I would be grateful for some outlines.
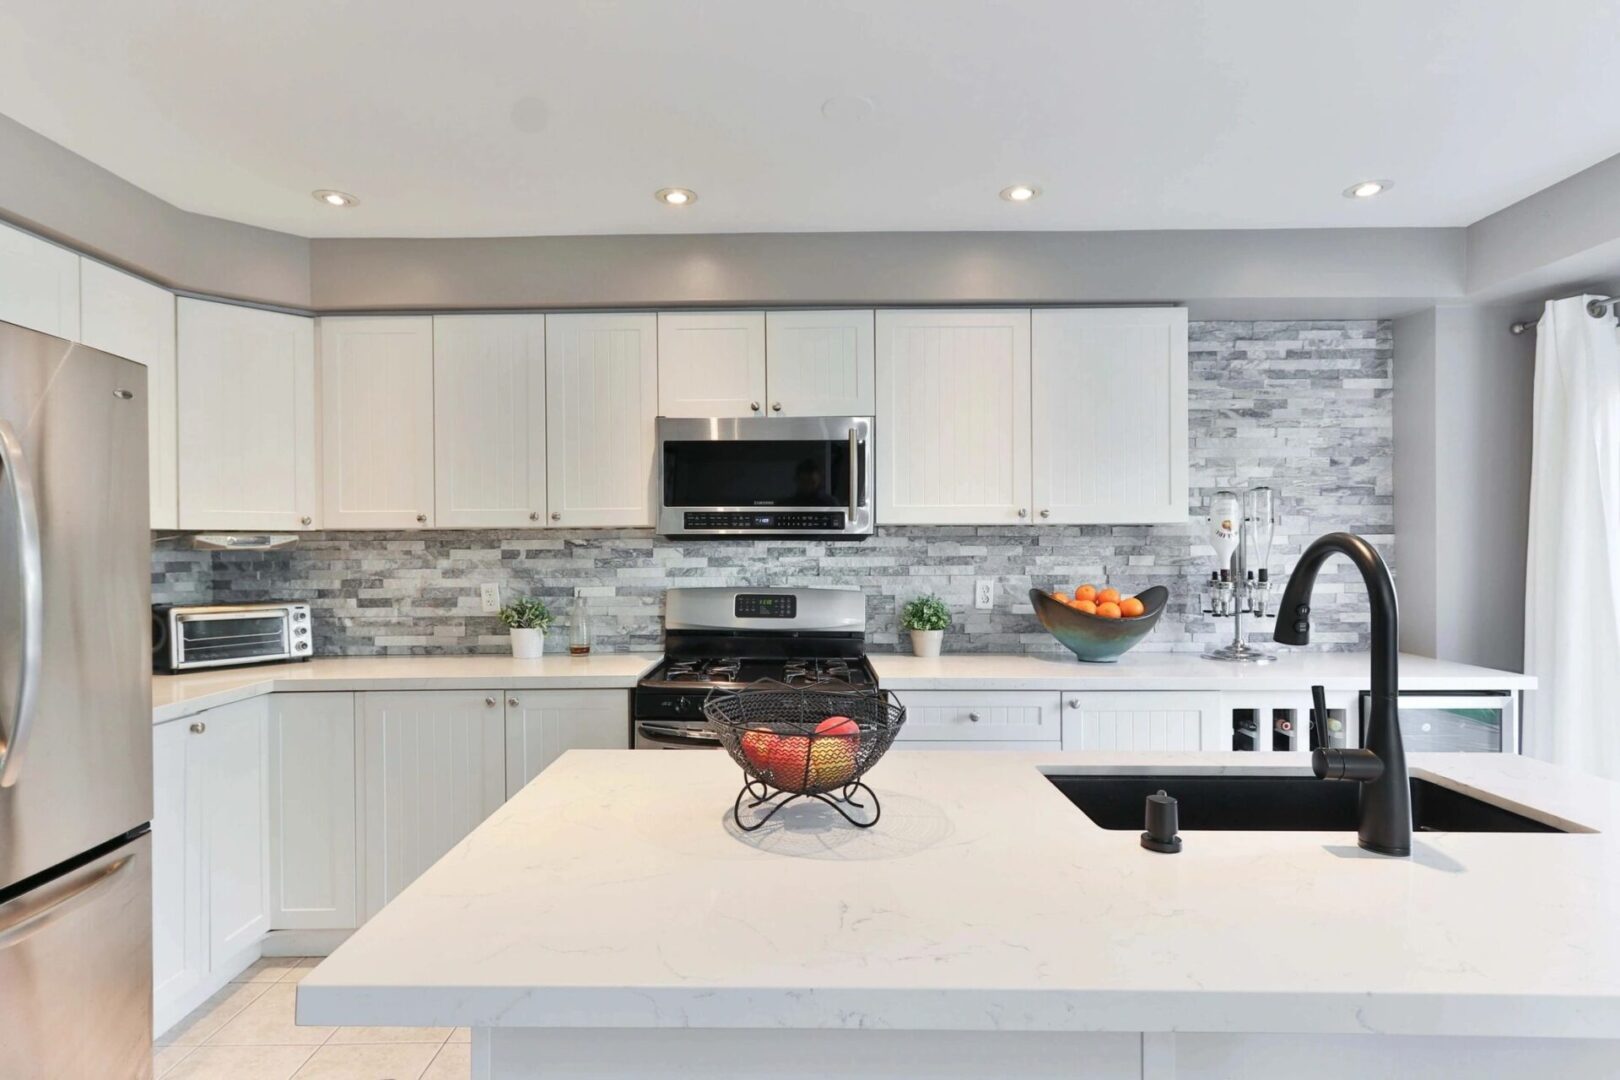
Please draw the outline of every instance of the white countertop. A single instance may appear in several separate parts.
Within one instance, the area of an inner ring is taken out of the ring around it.
[[[1213,661],[1194,653],[1130,653],[1115,663],[1085,663],[1072,659],[990,654],[946,654],[934,660],[907,655],[871,654],[882,687],[897,690],[913,690],[975,688],[1005,690],[1026,689],[1088,690],[1226,690],[1301,691],[1319,683],[1329,690],[1365,689],[1369,682],[1369,657],[1363,652],[1280,651],[1277,663],[1258,665]],[[1533,690],[1535,677],[1403,653],[1398,661],[1401,690]]]
[[[153,677],[154,723],[166,722],[245,698],[280,691],[454,689],[629,688],[662,657],[657,653],[594,653],[587,657],[548,656],[536,661],[501,656],[356,657],[327,659]],[[933,660],[904,655],[871,654],[882,686],[896,690],[958,689],[1145,690],[1209,689],[1302,691],[1317,682],[1332,690],[1365,688],[1368,682],[1368,658],[1364,653],[1298,652],[1261,667],[1207,661],[1195,654],[1132,654],[1115,664],[1084,664],[1077,661],[1015,655],[949,654]],[[1514,690],[1534,688],[1534,677],[1403,654],[1399,662],[1402,690]]]
[[[1102,831],[1049,784],[1038,770],[1158,766],[1191,769],[1307,768],[1303,755],[1207,755],[964,753],[894,750],[867,777],[883,798],[883,820],[869,833],[845,827],[815,804],[750,837],[728,824],[741,774],[725,755],[572,750],[532,782],[319,965],[298,987],[298,1021],[311,1024],[507,1027],[894,1028],[971,1030],[1236,1031],[1615,1037],[1620,1018],[1620,786],[1510,755],[1413,755],[1413,773],[1606,832],[1573,835],[1419,833],[1410,860],[1368,855],[1345,833],[1191,832],[1180,855],[1147,853],[1133,831]]]
[[[586,657],[548,656],[535,660],[519,660],[504,656],[353,657],[155,676],[153,680],[154,723],[159,723],[258,695],[284,691],[464,689],[538,689],[629,688],[662,657],[656,653],[594,653]]]

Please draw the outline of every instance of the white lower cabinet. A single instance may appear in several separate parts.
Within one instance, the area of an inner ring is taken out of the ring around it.
[[[1230,749],[1230,732],[1221,733],[1220,695],[1212,692],[1076,692],[1063,695],[1062,746],[1064,750],[1189,751]]]
[[[984,749],[1002,748],[1057,749],[1061,739],[1061,696],[1055,691],[910,691],[895,694],[907,711],[907,719],[897,738],[896,747]]]
[[[284,693],[271,695],[269,722],[269,844],[271,889],[270,930],[350,930],[358,925],[357,791],[355,702],[353,693]]]
[[[268,701],[261,698],[223,706],[154,728],[153,908],[154,912],[154,1022],[156,1031],[163,1031],[257,956],[258,944],[269,927],[268,794],[266,740]]]
[[[627,749],[630,741],[628,692],[620,690],[552,690],[548,691],[513,691],[506,694],[505,733],[506,798],[514,795],[567,750],[579,748]]]
[[[363,917],[373,915],[502,804],[506,792],[504,711],[499,691],[413,691],[358,693],[357,711],[362,723],[359,770],[362,791]]]

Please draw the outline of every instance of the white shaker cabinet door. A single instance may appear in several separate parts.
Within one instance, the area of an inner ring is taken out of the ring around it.
[[[766,314],[766,339],[768,410],[774,416],[871,416],[876,410],[874,312],[868,309],[848,310],[773,311]]]
[[[546,510],[545,443],[545,316],[541,315],[436,316],[433,320],[435,524],[440,527],[511,527],[539,525]]]
[[[765,315],[761,312],[660,313],[658,317],[658,376],[659,414],[671,417],[761,416],[766,396],[766,362]]]
[[[228,960],[257,944],[270,927],[269,906],[267,716],[268,699],[260,697],[209,710],[190,721],[205,728],[197,734],[203,755],[202,788],[210,969],[217,972]]]
[[[163,1032],[190,1010],[192,991],[201,985],[208,972],[201,787],[201,741],[191,728],[194,721],[181,719],[157,725],[153,730],[153,807],[152,834],[154,1034]]]
[[[476,827],[505,800],[504,705],[499,691],[363,692],[357,696],[361,734],[363,907],[362,920],[371,916]]]
[[[1184,308],[1130,308],[1126,309],[1042,309],[1032,314],[1033,498],[1037,523],[1148,524],[1186,521],[1188,510],[1188,368],[1187,313]]]
[[[0,223],[0,320],[69,340],[80,340],[80,257],[75,253],[15,228]],[[10,167],[25,167],[13,162]]]
[[[1231,749],[1229,727],[1223,741],[1220,730],[1220,694],[1213,692],[1143,692],[1070,692],[1063,695],[1062,745],[1064,750],[1186,751]]]
[[[176,299],[168,290],[90,259],[80,259],[80,329],[82,341],[89,346],[145,365],[148,426],[150,525],[154,530],[178,528],[177,455]]]
[[[186,529],[295,530],[318,527],[319,506],[314,321],[309,318],[181,297],[177,301],[178,418],[177,429],[179,527]]]
[[[408,529],[434,525],[434,421],[433,318],[426,316],[404,317],[325,317],[319,320],[319,364],[323,428],[323,519],[327,529]]]
[[[269,739],[271,929],[348,929],[357,926],[358,867],[356,837],[355,701],[352,693],[279,693],[270,696]]]
[[[1030,521],[1030,314],[1027,309],[967,311],[937,310],[881,310],[876,313],[877,426],[877,519],[880,524],[1021,524]]]
[[[506,699],[506,796],[510,798],[567,750],[576,748],[625,749],[630,747],[628,694],[621,690],[546,690],[507,692]]]
[[[546,316],[547,422],[547,524],[558,527],[644,527],[653,524],[654,431],[658,405],[657,317],[652,314],[564,314]]]

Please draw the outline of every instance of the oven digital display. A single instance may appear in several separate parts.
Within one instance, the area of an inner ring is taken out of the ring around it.
[[[775,618],[790,619],[796,616],[796,595],[748,594],[737,594],[734,603],[734,615],[738,618]]]

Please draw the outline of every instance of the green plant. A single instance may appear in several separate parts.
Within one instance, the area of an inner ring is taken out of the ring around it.
[[[498,612],[500,620],[510,629],[537,629],[543,631],[548,630],[554,621],[554,616],[544,602],[537,598],[518,598]]]
[[[903,606],[901,615],[903,627],[908,630],[933,631],[947,629],[951,622],[950,610],[944,601],[936,595],[928,594],[909,601]]]

